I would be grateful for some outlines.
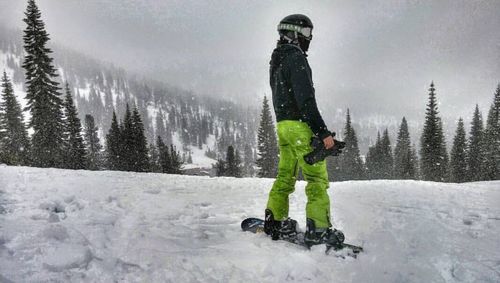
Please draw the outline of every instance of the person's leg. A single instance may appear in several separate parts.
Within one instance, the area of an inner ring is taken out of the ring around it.
[[[270,192],[267,205],[267,209],[270,209],[274,216],[274,220],[280,221],[285,219],[288,217],[289,205],[289,194],[293,193],[295,189],[296,175],[298,163],[289,141],[287,126],[287,123],[279,122],[277,125],[280,156],[278,167],[278,173],[276,179]]]
[[[306,217],[314,221],[316,228],[326,228],[331,227],[330,216],[330,200],[327,191],[329,185],[326,165],[326,161],[323,161],[310,165],[304,162],[301,162],[304,179],[308,182],[305,189],[308,201],[306,207]]]
[[[298,122],[294,135],[295,141],[291,141],[291,144],[294,144],[294,151],[303,174],[304,178],[307,182],[306,189],[307,202],[306,209],[306,218],[313,220],[317,228],[327,228],[331,226],[330,219],[330,200],[327,191],[329,185],[326,161],[318,162],[312,165],[307,164],[302,157],[312,151],[310,144],[311,137],[314,135],[306,123]]]

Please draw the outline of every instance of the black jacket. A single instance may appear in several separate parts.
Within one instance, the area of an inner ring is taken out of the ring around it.
[[[307,123],[315,135],[322,139],[326,137],[330,134],[318,110],[315,98],[315,91],[312,80],[312,72],[305,55],[299,47],[289,44],[279,44],[273,52],[270,64],[270,82],[275,113],[278,122],[284,120],[300,120]]]

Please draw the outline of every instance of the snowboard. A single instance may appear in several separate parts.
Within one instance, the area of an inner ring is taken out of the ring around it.
[[[362,247],[346,243],[342,243],[340,247],[327,246],[325,252],[327,254],[333,254],[340,257],[345,258],[345,256],[349,256],[354,258],[358,257],[356,256],[363,251]],[[243,231],[257,234],[264,233],[264,220],[259,218],[247,218],[241,222],[241,227]],[[296,244],[305,248],[310,249],[304,242],[304,232],[298,232],[297,237],[286,239],[282,239],[291,243]]]

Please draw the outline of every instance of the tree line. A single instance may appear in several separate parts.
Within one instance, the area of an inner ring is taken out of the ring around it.
[[[343,138],[346,143],[346,147],[340,156],[326,158],[330,181],[385,179],[410,179],[443,182],[462,182],[500,179],[500,83],[497,88],[484,125],[482,115],[477,104],[475,107],[468,139],[466,136],[463,119],[459,117],[455,134],[450,152],[447,151],[442,121],[439,115],[435,84],[431,81],[423,130],[420,139],[420,147],[417,154],[417,147],[411,143],[407,120],[404,116],[399,127],[395,148],[392,147],[387,128],[382,134],[378,133],[375,144],[369,148],[365,160],[361,157],[356,133],[352,125],[350,112],[347,108],[346,120],[343,132]],[[269,108],[267,98],[264,98],[260,126],[258,134],[258,176],[274,178],[276,174],[278,157],[276,146],[276,135]]]

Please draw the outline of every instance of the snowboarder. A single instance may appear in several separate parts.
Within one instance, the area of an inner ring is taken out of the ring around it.
[[[277,128],[280,157],[277,176],[269,195],[265,216],[264,232],[274,239],[289,239],[296,236],[297,222],[288,217],[289,205],[289,195],[293,192],[299,167],[307,183],[306,187],[307,203],[306,208],[307,226],[303,241],[309,246],[324,243],[331,246],[343,243],[344,235],[340,231],[331,228],[330,215],[330,201],[327,192],[329,185],[326,164],[324,160],[311,165],[304,161],[303,156],[312,151],[310,143],[311,137],[316,136],[322,140],[325,148],[329,149],[334,146],[334,140],[330,132],[327,128],[318,110],[315,98],[315,90],[313,86],[311,69],[307,60],[307,53],[312,37],[313,24],[307,16],[295,13],[284,18],[278,25],[279,39],[270,62],[270,82],[274,109],[277,121]]]

